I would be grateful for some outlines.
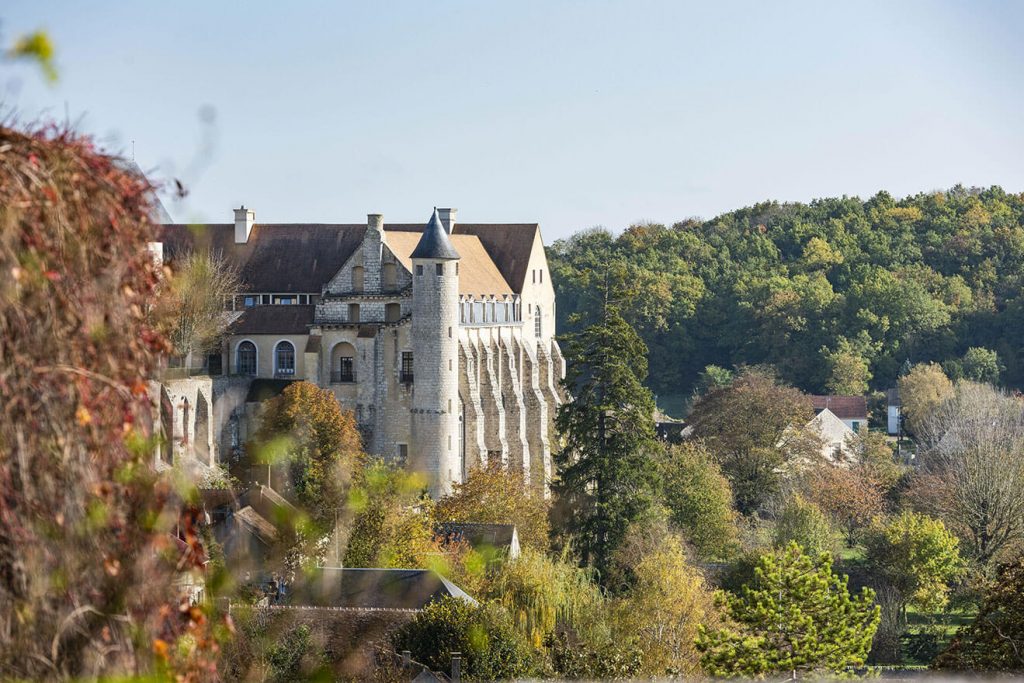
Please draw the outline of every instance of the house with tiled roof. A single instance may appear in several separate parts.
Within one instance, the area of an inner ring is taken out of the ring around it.
[[[855,433],[868,429],[868,409],[866,396],[832,395],[811,395],[814,410],[816,415],[825,410],[829,411]]]
[[[445,494],[473,468],[495,460],[525,472],[532,484],[545,487],[551,475],[550,435],[565,364],[554,337],[555,299],[538,224],[459,223],[455,209],[435,209],[426,224],[386,223],[381,214],[369,214],[365,224],[257,224],[253,209],[236,208],[233,223],[201,225],[163,224],[151,248],[156,258],[171,265],[190,250],[209,250],[237,268],[243,286],[229,305],[230,326],[223,346],[200,361],[208,380],[195,368],[161,387],[160,418],[168,437],[161,461],[192,457],[207,465],[222,461],[258,427],[258,404],[294,380],[305,380],[330,389],[343,407],[355,413],[368,452],[426,475],[433,495]]]

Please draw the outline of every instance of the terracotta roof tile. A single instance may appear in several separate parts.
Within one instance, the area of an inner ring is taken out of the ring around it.
[[[867,419],[867,401],[865,397],[861,396],[813,395],[811,397],[815,413],[827,409],[841,419]]]
[[[467,295],[511,295],[513,290],[506,281],[479,239],[475,235],[453,234],[450,239],[453,246],[460,256],[459,265],[459,293]],[[419,241],[420,235],[414,232],[385,230],[385,242],[405,268],[412,273],[413,267],[411,255]]]

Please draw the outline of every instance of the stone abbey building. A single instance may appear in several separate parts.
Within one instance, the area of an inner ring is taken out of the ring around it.
[[[152,247],[157,257],[170,262],[188,250],[207,249],[237,266],[244,289],[233,299],[229,331],[221,351],[161,381],[159,411],[166,438],[158,458],[167,465],[182,457],[209,465],[230,457],[258,425],[259,402],[280,392],[290,381],[305,380],[330,389],[343,407],[354,411],[368,452],[427,475],[433,496],[444,494],[472,468],[495,460],[526,472],[532,485],[545,486],[551,475],[551,434],[565,365],[554,337],[555,301],[538,224],[457,224],[455,209],[436,209],[427,224],[386,224],[380,214],[370,214],[366,224],[256,224],[253,210],[237,208],[233,224],[191,226],[163,224]]]

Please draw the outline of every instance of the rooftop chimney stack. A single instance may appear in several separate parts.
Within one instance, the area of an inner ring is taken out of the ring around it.
[[[384,228],[383,214],[375,213],[367,215],[367,228],[372,231],[382,232]]]
[[[255,219],[255,212],[250,209],[246,209],[244,205],[239,208],[234,210],[235,233],[235,244],[243,244],[247,242],[253,227]]]
[[[458,210],[454,208],[439,208],[437,210],[444,229],[447,234],[451,235],[455,225]]]

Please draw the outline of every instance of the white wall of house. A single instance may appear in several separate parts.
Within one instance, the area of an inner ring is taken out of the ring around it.
[[[822,455],[826,460],[834,462],[849,461],[852,457],[848,445],[848,439],[855,433],[851,426],[836,416],[829,409],[824,409],[812,419],[810,426],[818,432],[823,439]],[[866,423],[861,428],[866,429]]]
[[[894,405],[889,405],[887,415],[887,432],[891,435],[897,435],[899,432],[900,424],[899,426],[900,418],[900,406]]]

